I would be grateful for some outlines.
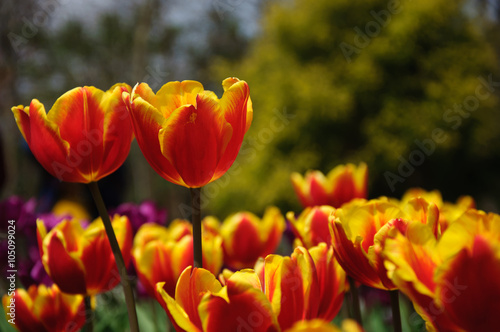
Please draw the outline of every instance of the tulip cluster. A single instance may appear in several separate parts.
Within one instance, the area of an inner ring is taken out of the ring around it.
[[[500,254],[500,216],[493,213],[486,214],[473,208],[475,202],[469,197],[462,197],[455,204],[443,202],[438,191],[426,192],[417,188],[406,193],[401,201],[383,198],[363,202],[359,201],[334,211],[329,218],[335,255],[347,274],[360,283],[371,287],[390,290],[397,289],[406,295],[413,303],[416,311],[425,320],[427,329],[431,331],[493,331],[500,322],[498,315],[494,314],[500,311]]]
[[[132,88],[126,84],[116,84],[106,91],[87,86],[73,89],[62,95],[48,112],[36,98],[26,107],[20,105],[12,108],[18,127],[35,157],[46,170],[60,180],[88,184],[101,217],[88,224],[89,213],[67,203],[54,208],[71,214],[38,216],[32,242],[38,244],[34,252],[52,282],[52,286],[26,284],[27,289],[12,290],[1,299],[8,318],[11,303],[16,303],[16,328],[22,331],[75,331],[82,328],[93,297],[123,284],[131,331],[138,331],[133,292],[125,273],[131,259],[140,283],[151,297],[155,297],[163,307],[177,331],[339,331],[331,323],[342,307],[348,277],[354,295],[357,283],[382,290],[398,290],[408,297],[430,331],[495,331],[500,324],[500,215],[477,210],[473,197],[463,196],[454,203],[444,202],[439,191],[409,190],[399,199],[383,197],[367,200],[368,167],[365,163],[340,165],[325,175],[319,171],[309,171],[303,176],[297,173],[291,175],[292,184],[304,211],[286,213],[287,222],[278,208],[270,206],[261,218],[247,210],[232,214],[221,222],[211,215],[201,220],[199,196],[201,187],[220,178],[233,164],[254,115],[247,83],[236,78],[227,78],[222,83],[224,93],[220,99],[196,81],[168,82],[155,94],[147,84],[141,83]],[[128,204],[117,207],[110,220],[96,182],[118,169],[126,160],[134,136],[150,167],[168,181],[191,189],[193,222],[177,219],[166,226],[166,212],[148,201],[138,206]],[[15,201],[10,205],[0,206],[6,220],[16,219],[22,227],[35,226],[34,206]],[[292,248],[284,255],[276,254],[288,226],[295,237]],[[344,321],[343,331],[362,331],[361,327],[352,321]],[[10,217],[12,206],[18,215]]]

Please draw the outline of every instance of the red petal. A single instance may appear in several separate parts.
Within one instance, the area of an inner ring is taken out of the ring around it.
[[[166,120],[158,110],[150,104],[146,102],[141,98],[134,99],[133,103],[130,105],[130,95],[124,94],[125,102],[128,104],[134,130],[135,136],[143,154],[148,162],[155,171],[168,181],[181,185],[186,185],[173,165],[161,152],[159,137],[159,133],[163,124]]]
[[[82,268],[81,262],[70,256],[62,241],[58,237],[56,232],[52,233],[46,247],[47,248],[46,255],[47,259],[44,263],[48,268],[51,278],[59,287],[64,292],[70,294],[86,294],[85,272]]]
[[[498,243],[492,244],[497,240],[487,239],[481,236],[476,236],[472,250],[464,249],[460,252],[450,265],[442,267],[442,276],[437,275],[438,283],[436,293],[453,321],[466,331],[496,331],[500,325],[500,260],[498,256]]]
[[[159,136],[162,153],[172,164],[179,173],[182,179],[188,187],[200,187],[210,182],[213,176],[219,159],[222,141],[223,127],[226,125],[221,120],[216,109],[217,104],[213,103],[210,107],[203,102],[199,102],[198,109],[191,105],[181,107],[172,113],[163,127],[160,131]]]
[[[249,89],[247,83],[243,81],[241,81],[232,85],[225,91],[223,96],[220,101],[220,109],[225,119],[230,125],[232,129],[231,135],[224,152],[217,165],[216,171],[213,178],[216,179],[223,175],[232,165],[238,154],[245,134],[247,129],[247,119],[249,96]],[[221,128],[226,131],[228,130],[225,127]]]

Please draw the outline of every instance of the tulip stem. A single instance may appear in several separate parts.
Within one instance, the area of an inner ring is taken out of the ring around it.
[[[393,291],[389,291],[390,295],[392,314],[393,324],[394,328],[394,332],[402,332],[402,327],[400,311],[399,300],[399,291],[397,290],[391,290]]]
[[[362,326],[362,319],[360,305],[359,295],[355,280],[351,277],[348,277],[350,288],[351,297],[352,309],[352,318],[355,320]]]
[[[193,266],[199,268],[203,267],[202,260],[202,239],[201,210],[201,187],[199,188],[190,188],[191,197],[192,215],[193,239]]]
[[[98,186],[97,182],[90,182],[88,185],[100,216],[103,222],[110,245],[112,249],[119,273],[127,307],[130,329],[131,332],[139,332],[138,321],[136,312],[134,296],[127,273],[125,263],[118,243],[107,211]]]
[[[88,332],[93,332],[93,312],[91,302],[91,297],[89,296],[85,296],[84,299],[85,313],[86,317],[85,324],[85,331]]]

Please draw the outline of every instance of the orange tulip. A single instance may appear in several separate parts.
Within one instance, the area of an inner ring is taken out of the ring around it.
[[[357,167],[353,164],[340,165],[331,170],[326,177],[319,171],[307,171],[304,177],[298,173],[292,173],[291,178],[294,189],[300,201],[304,208],[309,207],[323,205],[329,205],[337,208],[350,201],[356,198],[367,198],[367,189],[368,169],[366,163],[360,163]]]
[[[500,324],[500,280],[500,216],[471,209],[452,223],[438,240],[428,226],[418,223],[409,224],[406,236],[396,232],[386,239],[383,253],[390,278],[413,302],[416,310],[425,319],[427,329],[433,331],[495,331]]]
[[[345,287],[345,274],[335,260],[332,248],[323,244],[308,251],[302,247],[297,248],[290,258],[276,255],[270,255],[256,265],[256,270],[247,269],[235,272],[225,270],[221,278],[223,285],[207,270],[188,267],[179,277],[175,293],[175,298],[168,294],[163,282],[157,284],[157,298],[171,319],[177,331],[284,331],[292,326],[298,321],[320,318],[325,321],[331,321],[338,312],[342,304]]]
[[[48,274],[64,293],[73,294],[95,295],[110,290],[120,283],[120,278],[111,248],[104,229],[102,221],[99,217],[84,230],[78,220],[64,220],[47,233],[43,220],[37,220],[37,229],[38,243],[43,265]],[[126,266],[129,262],[132,243],[132,230],[127,217],[115,215],[112,221],[113,226]]]
[[[173,221],[168,228],[160,225],[151,223],[145,224],[140,228],[134,239],[134,244],[132,252],[133,260],[139,279],[145,287],[146,290],[151,296],[156,297],[156,284],[159,282],[164,282],[164,288],[170,296],[174,296],[177,280],[184,269],[192,264],[193,250],[192,243],[193,241],[191,224],[187,221],[178,219]],[[203,220],[203,264],[208,270],[214,274],[218,274],[223,264],[222,239],[216,232],[215,234],[210,220]]]
[[[296,246],[299,245],[303,246],[307,248],[311,248],[323,242],[327,243],[329,246],[331,243],[331,237],[329,229],[329,217],[335,210],[333,207],[324,205],[325,206],[318,206],[305,208],[305,209],[296,220],[294,212],[287,212],[287,218],[290,223],[292,230],[296,237],[297,241]]]
[[[2,299],[3,306],[6,314],[6,318],[11,324],[11,326],[22,332],[75,332],[80,330],[83,326],[85,322],[85,316],[84,297],[80,295],[70,295],[62,293],[56,285],[48,287],[42,284],[38,286],[34,285],[30,286],[28,290],[18,289],[9,294],[4,295]]]
[[[124,92],[123,96],[130,112],[137,141],[144,155],[154,170],[164,178],[173,183],[192,188],[201,187],[221,177],[232,165],[239,151],[243,138],[251,123],[253,112],[247,83],[236,78],[226,78],[222,84],[225,92],[220,100],[213,92],[204,89],[201,83],[193,81],[173,82],[166,83],[155,95],[146,83],[142,83],[135,87],[130,95]]]
[[[86,183],[97,181],[115,171],[125,160],[129,152],[133,134],[130,119],[121,96],[123,92],[131,90],[127,84],[116,84],[109,90],[105,92],[93,87],[81,87],[72,89],[61,96],[47,114],[43,105],[37,99],[33,99],[29,107],[20,105],[12,108],[18,127],[35,157],[48,172],[62,181]]]
[[[275,207],[269,207],[266,210],[262,219],[249,212],[242,212],[234,214],[226,218],[222,224],[220,231],[223,240],[224,260],[226,264],[236,269],[247,268],[253,267],[259,257],[264,257],[274,252],[279,244],[285,227],[285,221],[279,209]]]
[[[157,283],[157,298],[169,316],[176,330],[193,332],[204,331],[260,331],[265,332],[279,331],[275,316],[272,311],[271,305],[265,295],[261,290],[260,282],[257,276],[249,270],[237,272],[230,277],[224,287],[220,283],[210,272],[204,269],[188,267],[182,273],[178,281],[174,298],[170,296],[164,288],[164,283]]]
[[[350,276],[360,283],[373,287],[386,290],[391,290],[397,288],[388,277],[381,253],[384,241],[393,228],[404,234],[407,228],[408,223],[414,221],[429,225],[429,229],[436,233],[439,213],[435,204],[427,202],[420,198],[412,199],[402,210],[396,202],[391,202],[386,199],[378,199],[351,205],[345,209],[337,209],[332,215],[330,221],[332,238],[335,254],[340,264]]]

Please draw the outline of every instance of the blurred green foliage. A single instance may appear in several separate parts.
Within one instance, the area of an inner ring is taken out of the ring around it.
[[[226,184],[211,184],[222,188],[210,206],[216,214],[225,215],[232,211],[244,209],[261,212],[266,205],[277,205],[286,210],[300,210],[289,179],[291,171],[304,172],[308,169],[319,169],[325,173],[338,164],[365,161],[369,165],[371,198],[386,195],[398,197],[407,189],[414,186],[442,190],[445,199],[453,200],[463,194],[470,194],[486,205],[492,200],[498,200],[500,142],[498,93],[500,86],[480,87],[481,101],[476,96],[481,77],[500,82],[495,50],[487,41],[486,30],[467,12],[462,1],[430,0],[413,1],[361,0],[316,1],[296,0],[269,3],[264,14],[261,33],[250,46],[250,52],[240,61],[218,60],[213,65],[214,77],[236,76],[249,82],[254,109],[254,120],[236,163],[241,166],[237,174],[226,174]],[[419,165],[413,171],[405,172],[401,165],[405,160]],[[290,114],[289,122],[276,120],[278,112]],[[387,172],[400,177],[387,183]],[[454,105],[461,105],[465,112],[453,112]],[[436,127],[442,141],[432,137]]]

